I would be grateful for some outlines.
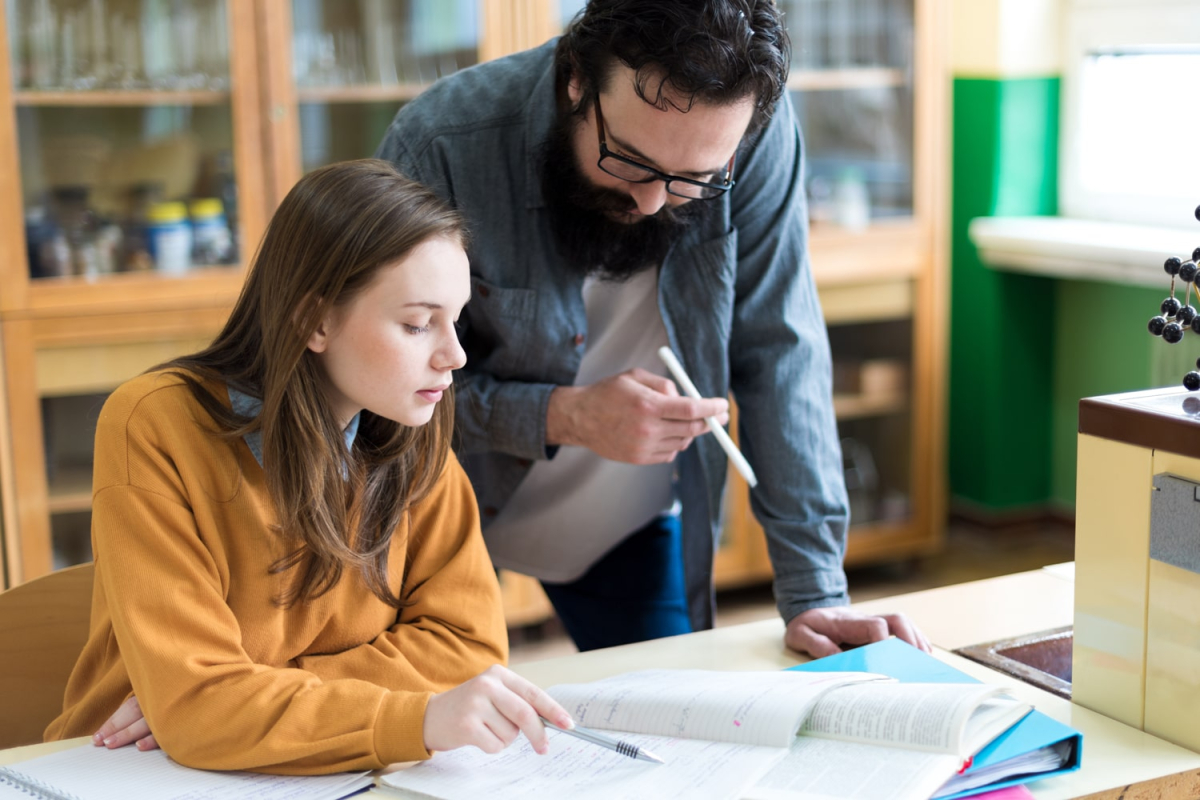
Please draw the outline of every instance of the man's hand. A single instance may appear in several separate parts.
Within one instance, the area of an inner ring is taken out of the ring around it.
[[[144,751],[158,748],[158,744],[150,730],[135,696],[130,696],[92,737],[94,745],[113,749],[124,746],[132,742],[136,744],[137,749]]]
[[[670,462],[698,436],[708,431],[704,417],[715,416],[724,425],[728,419],[728,401],[723,398],[694,399],[680,396],[673,381],[640,369],[633,369],[586,386],[558,387],[551,393],[547,417],[547,440],[549,444],[583,446],[606,459],[634,464],[649,464]]]
[[[497,665],[453,689],[435,695],[428,701],[423,726],[425,748],[431,751],[444,751],[472,745],[489,754],[498,753],[512,743],[519,733],[524,733],[537,753],[544,754],[548,751],[548,735],[539,716],[562,728],[572,728],[574,724],[567,712],[543,690],[507,669]]]
[[[882,640],[894,635],[926,652],[931,652],[931,645],[917,627],[903,614],[870,615],[856,612],[844,606],[811,609],[798,615],[788,623],[785,634],[785,644],[789,647],[817,658],[842,652],[842,646],[866,644]]]

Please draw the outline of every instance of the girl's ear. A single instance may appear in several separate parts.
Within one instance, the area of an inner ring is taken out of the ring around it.
[[[317,326],[310,335],[306,343],[307,348],[313,352],[318,353],[324,352],[328,344],[328,340],[333,327],[332,310],[322,316]],[[302,328],[313,313],[320,313],[320,298],[311,294],[307,294],[293,315],[293,324]]]
[[[329,336],[330,320],[326,316],[318,325],[309,338],[306,345],[309,350],[315,353],[323,353],[327,347]]]

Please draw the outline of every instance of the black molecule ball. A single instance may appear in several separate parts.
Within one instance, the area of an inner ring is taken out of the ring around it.
[[[1162,333],[1162,337],[1167,343],[1174,344],[1180,342],[1183,338],[1184,334],[1184,330],[1182,326],[1175,322],[1169,322],[1164,327]]]
[[[1154,336],[1161,336],[1167,323],[1166,319],[1162,316],[1156,316],[1151,318],[1148,324],[1148,329]]]
[[[1190,391],[1196,391],[1200,390],[1200,372],[1194,371],[1190,371],[1184,376],[1183,383],[1184,387]]]
[[[1195,210],[1194,215],[1198,221],[1199,219],[1200,221],[1200,205],[1198,205]]]
[[[1193,332],[1200,334],[1200,316],[1198,316],[1192,320],[1191,325]],[[1200,365],[1197,366],[1200,368]]]
[[[1169,317],[1175,316],[1181,306],[1180,302],[1172,296],[1163,300],[1160,306],[1161,313]]]
[[[1175,314],[1177,322],[1186,327],[1197,317],[1197,310],[1193,307],[1189,305],[1184,305]]]
[[[1173,276],[1178,275],[1182,262],[1181,258],[1175,257],[1168,257],[1164,263],[1164,271],[1169,275]]]
[[[1200,247],[1196,247],[1193,251],[1191,260],[1196,262],[1200,262]]]
[[[1179,277],[1186,282],[1192,282],[1196,277],[1198,269],[1195,261],[1187,261],[1182,264],[1180,268]]]

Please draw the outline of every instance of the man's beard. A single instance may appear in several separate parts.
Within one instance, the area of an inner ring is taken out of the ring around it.
[[[712,214],[719,205],[698,199],[678,206],[664,205],[656,214],[632,223],[618,222],[611,217],[637,210],[637,204],[629,194],[593,185],[583,174],[577,162],[572,141],[577,118],[566,112],[560,112],[544,145],[542,155],[542,190],[560,252],[570,266],[584,276],[594,275],[608,281],[621,282],[648,268],[659,266],[673,244],[687,228]]]

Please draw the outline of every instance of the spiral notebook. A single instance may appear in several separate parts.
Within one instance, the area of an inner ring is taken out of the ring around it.
[[[175,763],[161,750],[143,752],[131,747],[109,750],[88,744],[0,768],[0,800],[39,798],[46,800],[224,800],[240,800],[249,796],[259,800],[334,800],[348,796],[371,784],[372,773],[362,772],[315,776],[287,776],[240,772],[219,772],[191,769]]]

